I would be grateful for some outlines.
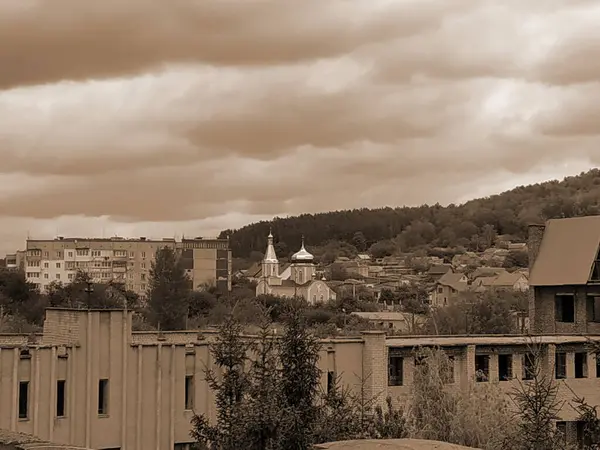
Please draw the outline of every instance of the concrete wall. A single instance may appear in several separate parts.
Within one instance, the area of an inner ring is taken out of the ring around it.
[[[52,442],[100,449],[171,450],[175,445],[189,442],[190,421],[193,413],[185,408],[185,376],[194,376],[194,410],[214,419],[214,397],[204,379],[204,369],[214,366],[209,351],[210,333],[201,336],[198,332],[154,333],[131,333],[131,313],[115,310],[80,311],[56,309],[48,311],[43,336],[38,344],[30,344],[28,355],[20,353],[25,349],[22,344],[0,343],[0,428],[31,434]],[[358,386],[358,379],[362,374],[362,339],[332,339],[324,341],[319,364],[323,372],[322,387],[326,389],[328,371],[339,374],[347,385]],[[27,418],[18,418],[19,382],[29,382],[29,405]],[[66,417],[56,417],[57,380],[66,380]],[[100,416],[98,409],[98,391],[100,379],[108,379],[108,411]]]
[[[504,393],[508,394],[523,381],[523,359],[525,354],[531,351],[531,347],[521,345],[498,347],[469,345],[465,346],[444,348],[453,359],[454,373],[454,382],[449,386],[466,391],[479,388],[492,383],[497,385]],[[548,344],[540,346],[540,363],[543,373],[554,378],[555,356],[557,352],[566,353],[567,365],[567,377],[556,381],[559,387],[559,400],[566,402],[559,414],[561,420],[570,421],[576,420],[577,414],[569,403],[573,398],[574,394],[585,398],[590,405],[600,405],[600,380],[597,376],[596,365],[596,355],[588,350],[584,342],[579,344],[563,345]],[[397,404],[409,402],[411,397],[415,365],[414,350],[408,347],[400,348],[390,347],[386,356],[400,356],[404,358],[403,366],[404,372],[402,386],[387,386],[387,380],[374,380],[373,384],[380,386],[385,383],[386,388],[385,392],[393,398]],[[489,359],[489,381],[476,382],[475,361],[476,355],[486,355]],[[499,354],[512,354],[512,379],[508,381],[499,381]],[[583,378],[575,378],[575,352],[587,352],[587,376]],[[374,372],[380,377],[382,372]]]
[[[214,337],[214,332],[131,333],[131,313],[119,310],[97,310],[93,311],[53,309],[47,312],[44,334],[35,344],[33,340],[16,342],[13,336],[0,345],[0,428],[32,434],[48,441],[95,449],[170,450],[176,445],[190,442],[189,431],[193,412],[185,409],[185,376],[193,376],[193,407],[196,412],[215,418],[214,397],[204,379],[204,371],[214,366],[209,350],[209,343]],[[319,364],[322,374],[322,388],[326,390],[328,373],[337,374],[344,385],[356,390],[363,388],[366,398],[377,397],[380,405],[388,395],[398,402],[409,401],[414,368],[414,347],[422,344],[422,338],[387,339],[383,331],[369,331],[356,338],[323,340]],[[436,341],[454,357],[454,385],[456,389],[468,389],[485,384],[475,382],[475,362],[477,355],[489,355],[490,383],[498,382],[498,353],[513,353],[513,376],[520,376],[522,371],[522,355],[528,347],[511,343],[516,337],[501,337],[510,344],[486,345],[476,344],[476,338],[428,337]],[[572,395],[566,385],[593,404],[600,404],[600,378],[596,378],[596,360],[594,354],[588,354],[588,377],[575,379],[575,352],[584,350],[586,339],[548,336],[555,344],[544,344],[543,359],[548,370],[553,370],[555,353],[559,351],[567,353],[567,379],[560,395],[569,400]],[[403,386],[388,386],[388,363],[390,355],[399,352],[404,356]],[[27,418],[19,418],[19,382],[29,382],[29,405]],[[105,414],[98,414],[98,392],[100,379],[108,379],[108,408]],[[56,413],[58,379],[66,382],[66,414],[60,418]],[[566,405],[561,414],[563,419],[571,421],[575,413]],[[499,382],[508,388],[516,382]],[[403,339],[404,345],[396,345]]]

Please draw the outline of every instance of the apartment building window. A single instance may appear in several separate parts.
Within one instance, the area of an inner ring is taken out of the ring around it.
[[[485,382],[489,380],[489,369],[490,355],[475,355],[475,362],[476,382]]]
[[[146,286],[145,284],[141,284],[140,287],[141,290],[144,291],[146,290]]]
[[[141,257],[144,258],[146,257],[146,252],[141,252]]]
[[[56,279],[59,280],[61,279],[61,275],[60,274],[56,274]]]
[[[41,250],[37,249],[30,249],[32,250],[28,250],[27,253],[30,256],[41,256],[42,253]]]
[[[74,275],[73,273],[69,273],[68,276],[68,280],[72,280],[74,279]]]
[[[58,259],[62,259],[63,255],[63,252],[62,251],[58,251],[56,252],[56,256]]]
[[[600,296],[589,296],[587,299],[587,321],[590,322],[596,322],[596,323],[600,322]]]
[[[555,319],[557,322],[572,323],[575,321],[575,298],[573,294],[557,294],[555,298]]]
[[[141,263],[141,268],[144,269],[146,269],[146,263],[144,262]]]
[[[89,254],[89,250],[87,249],[77,249],[76,252],[77,256],[88,256]]]
[[[44,251],[43,254],[44,257],[47,258],[49,257],[49,253],[48,251]]]
[[[44,278],[47,279],[49,278],[49,274],[48,273],[44,273]]]
[[[21,381],[19,384],[19,392],[18,407],[19,419],[28,419],[29,393],[29,381]]]
[[[47,262],[44,263],[44,268],[49,268],[49,263]]]
[[[28,261],[28,264],[26,264],[30,267],[40,267],[40,261]]]
[[[397,356],[389,356],[388,373],[388,386],[403,386],[403,357]]]
[[[26,276],[28,277],[26,278],[39,278],[40,273],[38,272],[27,272]]]
[[[499,354],[498,357],[499,381],[508,381],[512,379],[512,368],[513,360],[512,355],[508,354]]]
[[[114,256],[117,257],[126,257],[127,255],[127,251],[125,250],[114,250]]]
[[[194,379],[193,375],[187,375],[185,378],[185,410],[193,410],[194,406]]]
[[[555,378],[558,379],[566,379],[566,353],[562,352],[557,352],[555,355]]]
[[[536,374],[536,356],[532,353],[527,353],[523,355],[523,373],[522,380],[533,380]]]
[[[146,274],[142,273],[140,277],[141,281],[146,281]]]
[[[583,352],[578,352],[574,354],[575,372],[575,378],[587,378],[588,374],[587,365],[587,353]]]
[[[61,263],[59,262],[56,263],[56,268],[60,269],[61,267]]]
[[[98,387],[98,415],[107,415],[108,413],[109,386],[109,379],[100,379]]]
[[[69,251],[68,254],[69,257],[73,257],[73,252],[71,251]]]
[[[135,258],[135,252],[129,252],[129,257],[131,258]]]
[[[91,255],[93,257],[100,257],[101,255],[101,251],[99,250],[92,250]]]
[[[57,380],[56,399],[56,416],[60,418],[65,417],[66,413],[66,380]]]

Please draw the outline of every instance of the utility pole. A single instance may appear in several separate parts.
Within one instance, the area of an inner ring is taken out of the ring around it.
[[[93,282],[91,281],[87,281],[87,286],[84,291],[87,295],[87,307],[88,311],[90,309],[91,299],[91,295],[94,291],[93,286]]]

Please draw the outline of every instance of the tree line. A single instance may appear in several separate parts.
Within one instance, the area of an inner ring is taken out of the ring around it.
[[[250,340],[243,332],[243,327],[231,314],[220,327],[218,336],[209,348],[220,376],[212,369],[205,370],[204,375],[216,398],[216,421],[212,422],[204,414],[193,414],[191,435],[196,442],[197,449],[226,450],[241,448],[261,450],[308,449],[317,443],[359,439],[382,439],[413,438],[435,440],[488,450],[593,450],[600,446],[600,422],[597,409],[573,392],[570,401],[559,394],[560,386],[553,376],[542,368],[543,354],[541,347],[533,338],[528,346],[528,375],[526,381],[518,380],[508,394],[496,383],[479,383],[468,390],[451,388],[451,384],[455,382],[452,361],[443,349],[428,347],[415,349],[414,356],[419,363],[415,365],[409,399],[403,400],[381,397],[382,393],[366,394],[365,385],[370,373],[357,378],[356,383],[342,384],[341,375],[328,373],[326,388],[322,382],[322,372],[318,366],[321,344],[310,331],[297,303],[291,302],[286,309],[287,322],[280,336],[271,328],[268,308],[263,304],[263,322],[257,337]],[[564,430],[556,426],[560,411],[566,405],[575,409],[581,428],[580,442],[568,441]]]
[[[600,214],[600,170],[594,169],[576,176],[568,177],[561,181],[552,181],[526,186],[521,186],[501,194],[470,201],[463,204],[444,207],[438,204],[409,207],[370,209],[366,208],[317,214],[302,214],[298,216],[254,223],[235,230],[224,230],[219,237],[229,237],[234,257],[249,258],[253,252],[262,252],[266,246],[266,238],[271,228],[277,242],[276,249],[280,256],[287,256],[299,248],[302,235],[311,247],[322,247],[331,241],[344,242],[359,252],[366,251],[374,245],[404,252],[422,248],[443,247],[459,247],[481,251],[492,246],[497,235],[510,235],[522,242],[526,237],[528,223],[540,223],[551,218],[558,218]]]

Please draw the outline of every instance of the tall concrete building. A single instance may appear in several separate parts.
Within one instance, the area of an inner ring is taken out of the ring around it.
[[[117,237],[109,238],[69,238],[59,237],[51,240],[27,240],[24,267],[27,280],[38,286],[41,291],[45,290],[49,284],[55,281],[67,283],[73,280],[78,270],[89,273],[95,282],[115,281],[124,283],[128,289],[144,296],[148,288],[150,268],[157,250],[164,247],[170,247],[180,252],[187,273],[195,289],[206,283],[213,283],[223,290],[231,290],[231,256],[228,239],[184,239],[179,242],[172,238],[154,240],[143,237],[131,239]]]

